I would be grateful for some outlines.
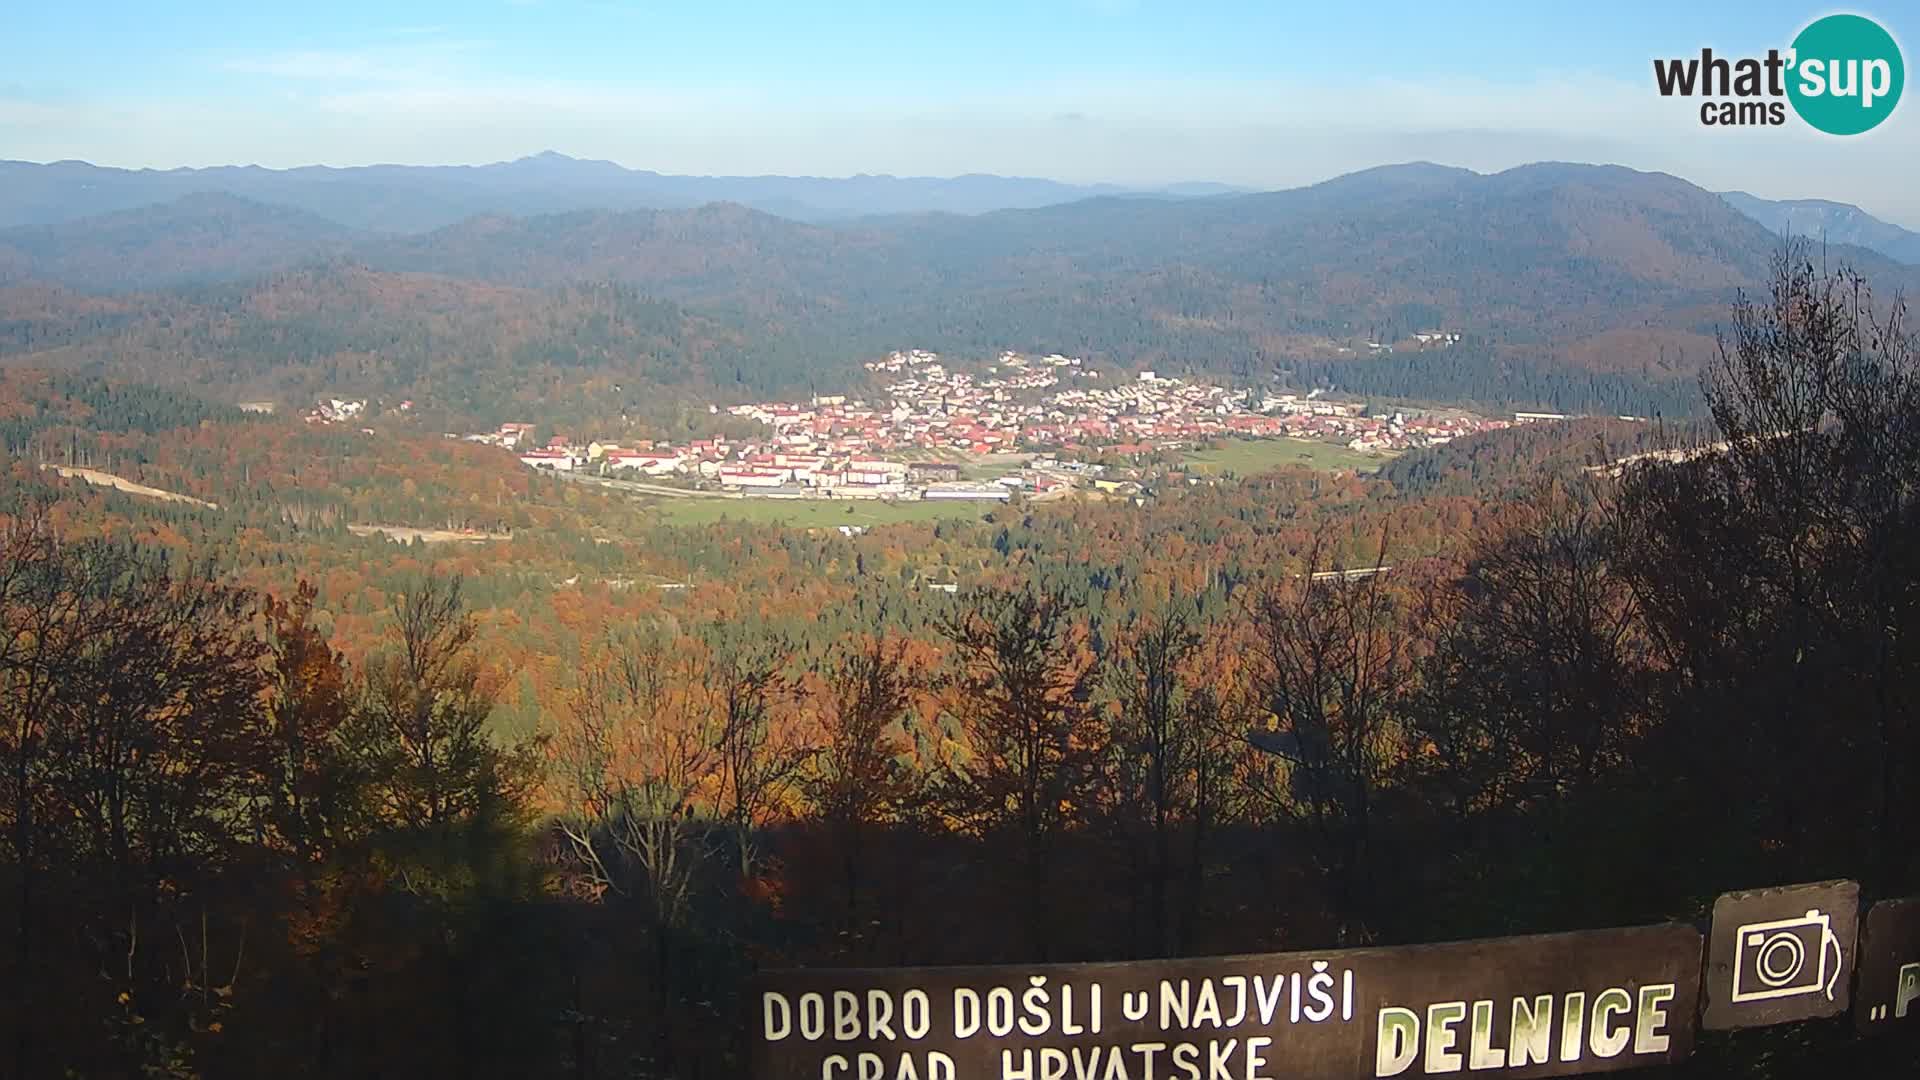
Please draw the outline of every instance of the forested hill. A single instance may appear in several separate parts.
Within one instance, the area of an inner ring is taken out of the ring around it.
[[[34,278],[110,290],[238,279],[275,271],[308,260],[343,255],[350,251],[358,235],[352,229],[303,211],[218,193],[195,193],[165,204],[118,211],[70,224],[28,226],[0,231],[0,280]]]
[[[1814,242],[1844,244],[1868,248],[1905,263],[1920,264],[1920,234],[1877,218],[1854,205],[1819,199],[1767,200],[1740,191],[1722,192],[1722,197],[1737,209],[1782,235],[1806,238]]]
[[[0,289],[0,309],[18,304],[18,318],[0,317],[0,363],[113,375],[125,380],[174,382],[231,402],[261,398],[305,403],[330,394],[388,394],[421,398],[437,414],[471,418],[513,415],[537,401],[552,411],[582,406],[591,397],[595,416],[640,413],[668,398],[689,399],[766,392],[790,375],[767,370],[736,328],[619,285],[577,285],[531,290],[431,275],[372,271],[344,264],[274,274],[262,281],[103,299],[79,318],[62,324],[45,312],[64,312],[73,295]]]
[[[859,362],[887,349],[920,346],[971,356],[1009,349],[1072,352],[1109,365],[1343,388],[1372,396],[1468,400],[1574,411],[1671,412],[1693,399],[1693,378],[1734,291],[1761,282],[1780,239],[1718,196],[1674,177],[1613,167],[1539,164],[1488,176],[1425,164],[1378,168],[1294,191],[1176,201],[1112,197],[969,217],[941,214],[894,216],[830,226],[801,223],[732,203],[677,210],[597,209],[534,217],[482,216],[414,237],[353,231],[306,213],[217,195],[63,224],[0,231],[0,349],[15,362],[125,373],[155,381],[190,379],[213,394],[429,393],[487,411],[486,402],[538,397],[597,378],[632,389],[671,384],[688,394],[768,393],[844,384]],[[1920,271],[1863,249],[1832,246],[1827,257],[1852,264],[1889,293],[1920,282]],[[1415,346],[1410,335],[1433,328],[1463,336],[1446,350]],[[594,308],[592,295],[648,306],[645,317]]]
[[[477,166],[402,166],[263,168],[247,165],[163,170],[106,168],[79,161],[40,163],[0,160],[0,226],[59,223],[168,201],[191,193],[212,192],[294,207],[354,228],[397,233],[424,232],[482,214],[536,215],[585,209],[687,208],[717,201],[737,202],[800,220],[842,219],[866,214],[935,211],[974,213],[1010,207],[1032,207],[1127,191],[1167,198],[1203,196],[1236,190],[1220,183],[1188,183],[1131,189],[1113,185],[1076,185],[1041,179],[977,174],[940,178],[863,175],[840,178],[769,176],[688,176],[629,169],[607,161],[577,159],[551,151],[518,159]]]

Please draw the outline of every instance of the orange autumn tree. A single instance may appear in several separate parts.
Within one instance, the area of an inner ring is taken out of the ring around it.
[[[270,684],[267,710],[271,751],[267,820],[278,843],[306,865],[319,861],[340,838],[347,808],[338,782],[342,767],[336,737],[349,712],[350,699],[346,673],[340,658],[313,621],[316,590],[310,582],[300,581],[291,600],[268,599],[264,608],[268,629]]]
[[[684,921],[700,855],[694,841],[700,822],[711,817],[711,797],[719,771],[719,718],[709,705],[696,660],[671,634],[640,632],[612,636],[588,661],[559,718],[551,749],[551,774],[562,808],[554,820],[577,866],[574,890],[590,897],[632,896],[649,906],[656,922],[673,927]]]
[[[873,836],[909,820],[919,805],[925,778],[913,759],[914,743],[907,727],[915,699],[922,696],[927,654],[903,636],[860,636],[836,645],[808,696],[821,729],[821,749],[812,759],[803,784],[806,796],[823,827],[828,846],[838,864],[843,895],[839,929],[852,944],[864,934]]]
[[[1302,572],[1276,582],[1253,603],[1252,620],[1256,652],[1250,685],[1265,728],[1253,736],[1266,757],[1250,775],[1250,795],[1271,817],[1302,832],[1329,887],[1328,903],[1344,938],[1366,940],[1375,897],[1372,851],[1381,795],[1404,756],[1423,647],[1416,638],[1414,612],[1418,590],[1381,571],[1388,546],[1383,536],[1376,559],[1354,576],[1315,577],[1326,568],[1338,572],[1348,569],[1325,559],[1316,543]]]
[[[1132,867],[1134,949],[1137,955],[1181,955],[1189,950],[1197,927],[1202,870],[1217,827],[1231,813],[1229,787],[1237,761],[1244,756],[1245,711],[1228,672],[1238,661],[1233,650],[1220,648],[1221,632],[1202,623],[1194,597],[1168,593],[1155,599],[1151,610],[1130,614],[1114,631],[1103,671],[1111,723],[1106,749],[1107,812],[1117,826]]]
[[[1058,906],[1053,896],[1055,856],[1064,834],[1083,819],[1095,797],[1103,729],[1090,702],[1097,674],[1085,625],[1063,593],[1029,584],[1016,589],[977,591],[941,625],[954,653],[947,689],[947,710],[957,727],[959,751],[948,758],[936,779],[936,796],[953,826],[984,840],[1009,843],[1019,872],[1014,892],[1019,896],[1029,952],[1035,960],[1047,960]]]

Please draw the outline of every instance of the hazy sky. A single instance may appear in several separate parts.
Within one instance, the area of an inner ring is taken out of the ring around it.
[[[1702,128],[1695,103],[1661,99],[1653,89],[1653,57],[1764,54],[1831,7],[1760,0],[1730,3],[1488,4],[1168,0],[907,0],[886,4],[756,0],[435,0],[309,4],[71,0],[8,5],[0,70],[0,157],[41,161],[70,158],[129,167],[229,164],[483,163],[550,149],[664,172],[943,175],[984,172],[1125,183],[1213,180],[1266,188],[1294,186],[1365,166],[1420,158],[1486,170],[1542,159],[1614,162],[1771,197],[1833,197],[1920,229],[1920,101],[1907,100],[1876,132],[1841,140],[1799,126],[1731,131]],[[1920,5],[1906,1],[1845,8],[1880,19],[1916,60]]]

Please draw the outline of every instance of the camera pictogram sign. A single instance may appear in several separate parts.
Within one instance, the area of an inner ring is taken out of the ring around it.
[[[1840,1014],[1848,1009],[1855,964],[1859,909],[1859,886],[1848,880],[1724,894],[1714,904],[1705,975],[1703,1027],[1716,1030],[1772,1025]]]

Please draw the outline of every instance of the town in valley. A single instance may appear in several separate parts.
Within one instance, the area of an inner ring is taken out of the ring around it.
[[[1557,413],[1522,412],[1496,419],[1461,409],[1382,408],[1315,389],[1302,392],[1240,390],[1152,371],[1102,372],[1080,357],[1003,353],[976,374],[926,349],[910,349],[864,364],[876,387],[870,395],[816,394],[806,400],[709,405],[709,411],[757,422],[763,433],[747,437],[717,435],[675,442],[562,432],[535,440],[536,423],[513,420],[494,430],[448,436],[500,447],[527,468],[659,494],[702,493],[753,498],[1008,501],[1015,496],[1050,499],[1080,489],[1127,495],[1137,494],[1152,462],[1232,440],[1291,440],[1345,453],[1339,460],[1357,463],[1525,422],[1567,418]],[[348,423],[367,414],[366,401],[331,399],[306,414],[311,423]],[[1434,331],[1419,338],[1442,346],[1458,341],[1458,335]],[[1197,482],[1174,467],[1154,474]],[[410,399],[393,411],[411,412]]]

